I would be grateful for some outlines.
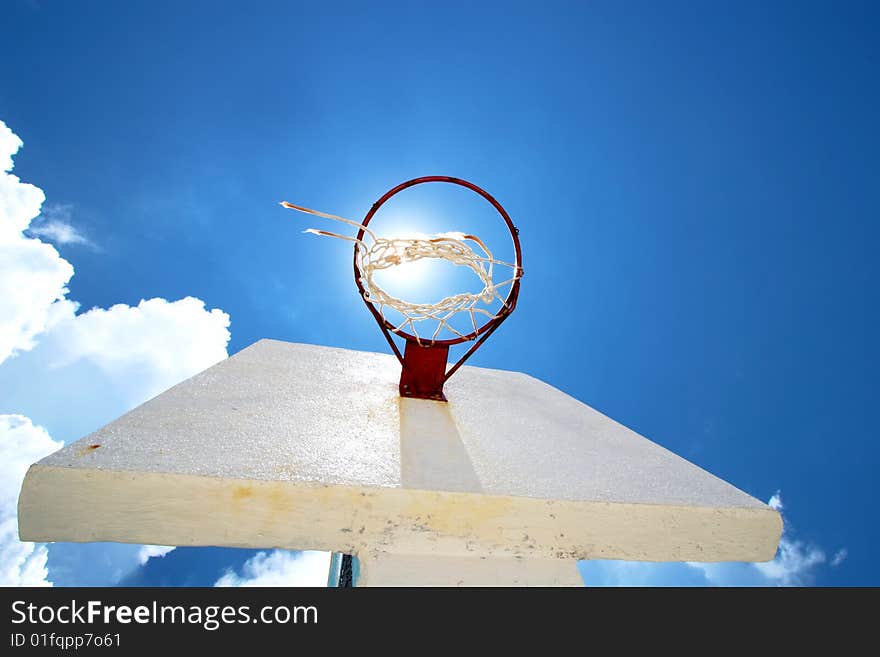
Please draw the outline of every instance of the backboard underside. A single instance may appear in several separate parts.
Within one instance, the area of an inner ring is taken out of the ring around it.
[[[765,561],[773,558],[782,528],[779,514],[748,495],[548,385],[523,374],[464,366],[445,386],[448,403],[398,397],[400,366],[394,356],[263,340],[151,400],[89,436],[43,459],[29,469],[18,504],[21,540],[46,541],[93,541],[328,550],[353,553],[371,550],[392,553],[555,559],[601,558],[658,561]]]

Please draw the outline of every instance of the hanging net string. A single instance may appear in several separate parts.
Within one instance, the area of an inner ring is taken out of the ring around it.
[[[477,236],[461,233],[445,233],[426,238],[380,238],[366,226],[348,219],[295,205],[285,201],[280,204],[287,208],[341,222],[363,231],[370,242],[346,235],[310,228],[304,232],[350,241],[356,244],[357,261],[365,299],[374,305],[386,322],[385,309],[392,308],[402,315],[403,319],[393,330],[397,332],[409,330],[421,345],[422,338],[417,329],[417,323],[434,320],[438,323],[429,340],[434,342],[444,328],[454,335],[463,338],[468,337],[449,322],[457,313],[467,313],[475,334],[478,330],[477,314],[496,319],[507,306],[498,289],[512,284],[521,276],[521,271],[516,265],[495,259],[484,243]],[[470,269],[481,281],[483,288],[479,293],[465,292],[448,296],[435,303],[411,303],[389,294],[374,280],[377,273],[405,263],[418,261],[425,258],[442,259]],[[495,266],[510,267],[514,276],[498,283],[494,282]],[[497,299],[502,305],[497,313],[480,306],[493,304]],[[481,251],[475,251],[467,242],[473,242]]]

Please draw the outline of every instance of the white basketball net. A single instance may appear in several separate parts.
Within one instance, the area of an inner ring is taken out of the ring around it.
[[[354,221],[282,201],[284,207],[342,222],[363,230],[370,242],[353,237],[317,229],[309,228],[305,232],[355,242],[360,280],[363,286],[365,300],[373,304],[385,321],[393,325],[386,317],[385,309],[390,306],[404,317],[393,330],[410,332],[420,344],[423,338],[418,334],[417,323],[432,320],[438,323],[429,340],[434,342],[444,328],[458,337],[465,338],[466,334],[455,328],[449,321],[459,313],[468,313],[475,334],[478,330],[477,314],[494,320],[505,307],[505,300],[499,293],[499,288],[513,284],[522,274],[516,265],[495,259],[484,243],[474,235],[459,233],[446,233],[427,238],[380,238],[366,226]],[[478,293],[466,292],[448,296],[435,303],[411,303],[389,294],[375,280],[376,273],[410,262],[414,262],[426,258],[442,259],[470,269],[482,282],[484,288]],[[497,283],[493,281],[495,265],[513,269],[513,277]],[[495,313],[479,305],[492,305],[496,300],[501,302],[501,309]],[[467,242],[472,242],[478,246],[482,254],[475,251]]]

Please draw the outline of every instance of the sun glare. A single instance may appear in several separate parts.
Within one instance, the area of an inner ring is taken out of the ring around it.
[[[413,297],[424,298],[435,286],[431,285],[432,281],[432,269],[436,269],[436,260],[424,259],[412,261],[403,260],[400,264],[375,272],[376,279],[386,290],[398,297]]]

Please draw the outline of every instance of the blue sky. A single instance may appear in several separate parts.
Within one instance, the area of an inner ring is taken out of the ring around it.
[[[15,155],[13,175],[44,190],[46,200],[25,237],[51,243],[76,272],[54,305],[76,302],[54,330],[54,311],[34,310],[40,319],[0,366],[0,413],[20,418],[5,425],[55,442],[77,439],[160,389],[263,337],[379,351],[388,350],[350,281],[349,246],[300,234],[313,224],[276,205],[283,199],[358,219],[391,186],[418,175],[453,175],[475,181],[501,200],[521,230],[526,274],[517,312],[473,359],[475,365],[523,371],[543,379],[764,501],[780,491],[799,582],[832,585],[880,584],[873,546],[877,544],[875,468],[880,454],[874,417],[878,265],[878,44],[880,10],[874,2],[379,3],[87,2],[6,1],[0,22],[0,118],[25,144]],[[127,546],[50,546],[46,569],[55,583],[212,583],[229,569],[242,574],[254,551],[179,549],[140,565]],[[589,564],[582,571],[592,583],[786,583],[745,565],[707,574],[695,567]],[[459,207],[451,195],[417,218],[420,230],[454,230],[442,209]],[[135,318],[152,350],[114,330],[118,316]],[[183,366],[169,366],[166,352],[190,355],[204,333],[217,338]],[[51,265],[57,289],[64,285],[64,266]],[[475,218],[487,238],[504,234]],[[50,372],[60,352],[73,364]],[[105,339],[118,345],[113,359],[103,353]],[[144,308],[141,299],[168,300]]]

